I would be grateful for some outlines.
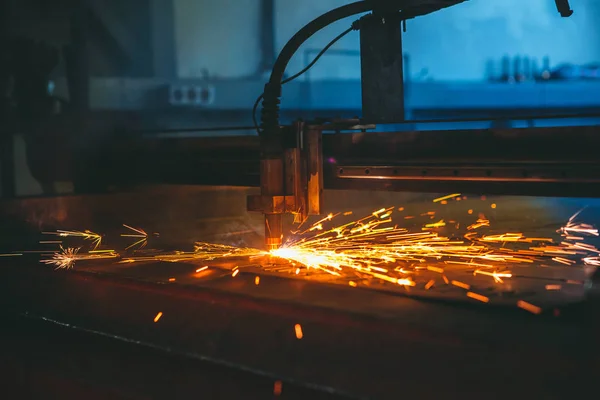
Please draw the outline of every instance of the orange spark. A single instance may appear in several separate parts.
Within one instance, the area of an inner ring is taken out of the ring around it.
[[[485,296],[472,292],[467,292],[467,296],[474,299],[482,302],[487,303],[489,302],[489,298]]]
[[[462,288],[466,290],[468,290],[470,289],[470,285],[459,281],[453,280],[451,281],[452,285]]]
[[[461,196],[461,194],[459,193],[454,193],[456,194],[451,194],[446,196],[440,197],[433,200],[434,203],[439,202],[446,200],[451,199],[455,197]]]
[[[300,340],[303,338],[303,332],[302,328],[300,324],[296,324],[294,328],[295,330],[296,337],[299,341]]]
[[[275,396],[280,396],[282,392],[282,382],[278,380],[279,381],[275,381],[274,385],[274,389],[273,392]]]
[[[522,300],[520,300],[516,303],[518,307],[530,312],[534,314],[539,314],[543,311],[541,308],[532,304]]]

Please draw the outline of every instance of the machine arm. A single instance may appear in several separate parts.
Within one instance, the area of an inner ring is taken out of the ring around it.
[[[322,15],[309,23],[294,35],[284,47],[274,65],[269,82],[265,85],[260,134],[261,152],[261,197],[249,199],[250,209],[263,212],[265,216],[265,244],[268,250],[278,248],[282,243],[282,214],[292,209],[298,215],[304,217],[310,213],[319,213],[320,195],[322,188],[322,163],[320,159],[320,139],[309,140],[311,133],[298,130],[296,137],[291,139],[295,144],[286,148],[279,121],[279,107],[282,83],[287,65],[300,46],[316,32],[341,19],[372,10],[383,23],[388,15],[398,23],[402,20],[430,13],[463,2],[464,0],[370,0],[356,2],[340,7]],[[302,166],[309,170],[307,178],[303,178],[299,173]],[[287,193],[289,185],[293,187],[291,196],[286,197]],[[290,168],[294,168],[298,173],[290,172]],[[303,159],[303,154],[309,157]],[[311,203],[314,207],[309,210]]]
[[[562,17],[570,17],[574,12],[570,7],[569,0],[555,0],[558,11]]]

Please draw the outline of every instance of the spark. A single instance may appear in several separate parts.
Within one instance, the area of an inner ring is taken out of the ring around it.
[[[475,222],[468,226],[464,236],[447,237],[430,230],[416,232],[393,224],[390,214],[394,208],[382,208],[360,219],[339,225],[334,225],[334,217],[318,221],[319,230],[306,229],[306,234],[294,237],[278,249],[270,251],[270,255],[292,262],[296,271],[299,265],[309,270],[314,270],[330,282],[342,277],[350,287],[357,287],[353,279],[348,284],[348,278],[374,279],[382,284],[394,284],[407,288],[417,285],[412,275],[417,271],[425,271],[442,275],[444,283],[467,291],[467,296],[487,304],[491,299],[477,293],[472,285],[456,278],[454,273],[472,268],[473,275],[489,276],[498,284],[504,284],[506,279],[514,278],[513,272],[507,270],[508,264],[512,268],[548,260],[572,266],[582,261],[588,265],[600,265],[600,251],[593,246],[582,242],[557,242],[551,237],[530,237],[520,232],[480,234],[479,228],[490,228],[490,221],[481,213]],[[576,228],[579,235],[592,235],[596,231],[593,226],[574,222],[571,217],[565,229],[559,231],[566,234]],[[431,275],[420,274],[415,279],[423,279],[422,284],[426,291],[436,284]],[[424,223],[423,228],[442,226],[445,220],[434,223]],[[435,217],[435,210],[420,214],[421,219]],[[440,268],[438,264],[446,265],[451,269]],[[519,302],[519,308],[528,307]],[[529,311],[537,309],[529,307]]]
[[[530,312],[534,314],[539,314],[543,311],[541,308],[532,304],[522,300],[520,300],[516,303],[518,307]]]
[[[58,230],[54,232],[42,232],[42,234],[54,235],[62,237],[77,237],[82,238],[85,240],[91,241],[92,245],[93,245],[93,249],[97,249],[100,245],[102,240],[102,236],[89,230],[79,231],[74,231]]]
[[[489,302],[489,298],[485,296],[472,292],[467,292],[467,296],[474,299],[482,302],[487,303]]]
[[[495,271],[491,272],[478,269],[474,271],[474,275],[480,274],[490,276],[498,283],[503,283],[502,277],[503,278],[510,278],[512,277],[512,273],[508,272],[497,272]]]
[[[583,209],[576,213],[569,219],[567,224],[559,230],[563,235],[568,236],[575,234],[580,234],[592,236],[599,236],[599,231],[594,227],[588,224],[575,222],[576,219],[583,210]]]
[[[153,321],[155,322],[153,323],[157,323],[159,321],[163,314],[163,312],[158,312],[156,316],[155,316]]]
[[[276,382],[275,380],[273,392],[275,396],[280,396],[282,392],[282,382],[279,380],[277,380]]]
[[[460,196],[462,195],[459,193],[454,193],[456,194],[451,194],[446,196],[440,197],[433,200],[434,203],[439,202],[450,199]]]
[[[300,324],[296,324],[294,328],[295,330],[296,337],[299,341],[300,340],[303,338],[303,332],[302,328]]]
[[[556,290],[561,290],[562,286],[557,284],[549,284],[545,286],[545,289],[549,291]]]
[[[201,242],[195,242],[194,251],[184,252],[186,251],[177,251],[170,253],[161,253],[156,255],[131,257],[122,259],[119,263],[154,262],[163,262],[176,263],[183,262],[206,261],[221,259],[241,257],[252,257],[265,256],[269,254],[263,250],[252,248],[244,248],[227,245]]]
[[[356,287],[361,283],[400,287],[407,290],[415,286],[429,290],[435,286],[440,274],[446,286],[445,290],[459,290],[469,298],[486,303],[491,299],[476,292],[482,288],[464,281],[457,273],[489,276],[498,284],[503,285],[507,279],[513,278],[513,271],[521,265],[528,266],[537,263],[544,265],[557,263],[573,269],[582,265],[600,266],[600,250],[585,242],[585,238],[598,235],[598,231],[594,226],[576,221],[577,213],[569,219],[566,225],[558,230],[560,240],[550,237],[530,237],[520,232],[494,232],[489,220],[482,214],[460,231],[458,224],[450,220],[446,236],[434,228],[446,227],[446,221],[436,216],[436,211],[428,211],[409,218],[427,220],[419,226],[411,223],[411,227],[403,227],[394,222],[394,212],[405,208],[384,207],[353,221],[337,223],[336,216],[351,216],[351,212],[328,214],[301,232],[297,232],[280,248],[271,251],[196,241],[193,251],[183,251],[148,253],[121,259],[120,263],[153,262],[187,262],[191,263],[240,258],[258,259],[256,265],[260,265],[266,270],[298,275],[310,271],[311,278]],[[43,262],[62,268],[72,268],[76,260],[119,257],[114,250],[94,250],[87,253],[79,253],[79,248],[60,248],[62,250]],[[121,235],[138,239],[132,246],[141,245],[147,236],[144,230],[123,225],[134,233]],[[92,241],[102,239],[91,232],[58,231],[54,234],[80,236]],[[516,305],[534,313],[541,313],[541,308],[520,300]],[[240,272],[240,267],[236,266],[228,272],[235,278]],[[196,273],[208,270],[208,265],[195,269]],[[255,286],[260,284],[260,278],[257,274],[254,279]],[[547,284],[545,290],[561,290]],[[397,216],[400,221],[408,217]]]
[[[452,280],[451,283],[453,285],[462,288],[466,290],[468,290],[472,287],[470,285],[463,282],[458,281],[454,280]]]
[[[128,246],[125,250],[127,250],[136,246],[139,246],[140,249],[147,245],[148,235],[143,229],[135,228],[125,224],[123,224],[123,228],[124,227],[135,233],[121,234],[121,237],[128,237],[132,238],[137,239],[135,242]]]
[[[60,245],[60,251],[55,253],[48,259],[41,260],[42,263],[55,266],[58,269],[71,269],[77,261],[89,261],[111,259],[119,257],[119,255],[113,250],[106,250],[94,252],[83,253],[79,253],[80,248],[64,248]]]
[[[483,227],[489,227],[490,225],[490,221],[484,218],[479,218],[475,223],[468,226],[467,229],[470,230],[474,230]]]
[[[584,283],[583,281],[575,280],[567,280],[566,283],[569,284],[579,285],[583,285]]]
[[[438,228],[446,226],[446,224],[444,220],[441,220],[435,223],[427,224],[426,223],[425,228]]]
[[[442,274],[444,273],[444,269],[442,268],[430,266],[427,266],[427,270],[435,272]]]

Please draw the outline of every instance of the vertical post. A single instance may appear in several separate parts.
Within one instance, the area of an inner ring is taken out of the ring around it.
[[[1,197],[6,198],[11,198],[16,196],[16,176],[14,150],[14,138],[12,132],[3,130],[6,128],[2,126],[2,132],[0,132],[0,171],[1,175],[0,178],[2,183],[1,190]]]
[[[273,67],[276,58],[275,41],[275,0],[262,0],[261,3],[260,32],[261,60],[257,71],[258,75],[270,71]]]
[[[5,198],[15,197],[16,193],[16,184],[14,150],[14,141],[12,129],[10,122],[13,118],[10,105],[10,83],[13,72],[12,68],[14,64],[11,60],[9,27],[10,21],[10,7],[9,0],[0,0],[0,45],[3,50],[0,60],[0,170],[1,196]]]
[[[261,196],[271,198],[285,195],[284,178],[284,167],[282,157],[275,159],[263,159],[261,162]],[[270,210],[264,213],[265,223],[265,243],[267,250],[271,250],[279,248],[282,244],[283,232],[283,213],[279,212],[274,212]]]
[[[173,0],[150,0],[151,22],[153,61],[154,76],[162,78],[173,78],[177,77],[176,47],[175,33],[174,8]]]
[[[67,60],[67,74],[70,98],[73,108],[78,112],[82,114],[89,110],[90,102],[90,78],[89,65],[88,42],[88,25],[89,9],[86,2],[81,2],[72,13],[70,24],[71,32],[71,44],[68,49]]]
[[[323,209],[323,164],[322,141],[322,132],[320,128],[309,128],[305,134],[305,145],[307,168],[307,211],[308,215],[318,215],[322,213]]]
[[[364,18],[360,33],[362,96],[363,119],[365,123],[388,123],[401,122],[405,121],[404,99],[403,57],[401,23],[397,14],[375,14]]]

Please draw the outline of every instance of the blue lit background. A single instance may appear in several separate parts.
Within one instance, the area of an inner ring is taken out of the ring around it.
[[[592,0],[579,0],[572,4],[575,14],[570,18],[561,18],[552,0],[472,0],[457,6],[408,22],[404,43],[407,81],[406,98],[408,117],[412,119],[467,118],[496,118],[505,116],[515,109],[537,115],[544,112],[591,110],[600,109],[600,79],[593,81],[561,81],[542,84],[531,82],[517,84],[490,82],[502,74],[502,58],[508,57],[512,68],[514,58],[519,57],[541,70],[546,66],[554,69],[566,64],[577,66],[592,65],[600,62],[600,37],[597,33],[600,3]],[[253,87],[254,93],[245,86],[233,94],[216,92],[219,109],[236,109],[250,107],[267,75],[256,77],[261,55],[258,29],[260,9],[254,0],[222,0],[217,8],[208,0],[176,0],[174,4],[177,72],[180,79],[207,79],[243,82],[257,80],[261,83]],[[309,73],[299,79],[301,85],[284,89],[282,106],[284,120],[289,121],[299,114],[307,118],[326,115],[348,117],[360,114],[360,69],[358,33],[353,32],[335,45]],[[275,39],[277,50],[301,27],[315,17],[349,1],[329,0],[308,0],[300,2],[275,0]],[[307,42],[290,63],[288,71],[291,75],[301,69],[334,37],[351,23],[352,18],[324,29]],[[409,124],[379,128],[396,130],[429,129],[487,128],[492,126],[488,121],[465,124]],[[515,127],[597,123],[598,119],[571,119],[567,121],[525,121],[504,124]]]

